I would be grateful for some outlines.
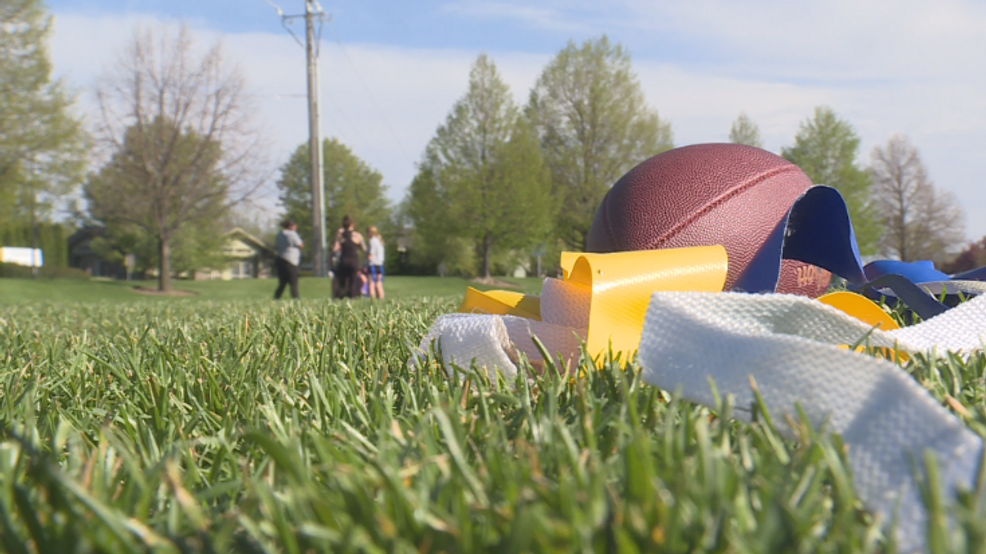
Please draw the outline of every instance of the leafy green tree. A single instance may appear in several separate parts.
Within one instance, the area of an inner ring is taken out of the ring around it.
[[[742,111],[738,117],[732,124],[729,136],[730,143],[740,144],[759,148],[763,148],[763,144],[758,125],[754,122]]]
[[[80,121],[69,114],[74,98],[60,80],[52,80],[52,70],[47,48],[47,41],[51,28],[51,16],[47,15],[42,0],[4,0],[0,5],[0,120],[0,220],[36,221],[46,219],[56,202],[75,188],[83,180],[87,151],[87,141]]]
[[[407,220],[406,224],[410,229],[411,242],[409,252],[410,264],[429,273],[434,273],[443,262],[452,273],[474,273],[472,257],[464,259],[461,248],[454,248],[452,242],[455,238],[455,227],[448,216],[451,203],[446,189],[439,186],[436,172],[440,172],[440,165],[433,152],[426,151],[424,159],[419,165],[419,170],[410,184],[407,196],[402,204],[402,211]]]
[[[151,239],[156,243],[159,289],[166,292],[171,290],[171,278],[176,269],[189,270],[202,258],[192,253],[209,250],[231,208],[248,199],[264,183],[265,163],[259,130],[250,124],[252,109],[241,72],[224,61],[221,45],[215,44],[199,56],[187,27],[159,38],[149,30],[139,30],[97,90],[100,107],[99,134],[113,150],[107,164],[86,184],[85,193],[92,218],[108,227],[108,236],[120,238],[141,231],[140,241]]]
[[[325,197],[326,236],[330,246],[335,237],[334,229],[340,225],[342,217],[348,214],[360,228],[372,225],[381,226],[390,218],[390,209],[385,195],[386,191],[382,175],[353,153],[350,148],[335,138],[326,138],[323,142],[323,165]],[[287,163],[281,167],[281,176],[277,183],[280,201],[286,212],[286,217],[298,222],[298,232],[302,237],[313,241],[310,149],[307,142],[298,146]],[[313,249],[306,249],[305,255],[307,260]]]
[[[553,195],[561,205],[558,211],[558,232],[568,246],[583,251],[596,209],[609,187],[630,169],[646,159],[673,147],[671,126],[647,105],[641,85],[631,66],[630,54],[619,44],[611,44],[606,36],[593,40],[588,40],[580,46],[571,42],[546,66],[531,92],[526,112],[535,126],[553,182]]]
[[[446,239],[453,237],[469,239],[476,247],[481,262],[480,275],[490,278],[494,252],[526,247],[541,241],[550,232],[553,209],[550,194],[550,176],[543,162],[535,133],[529,122],[522,117],[495,65],[486,55],[480,55],[472,67],[468,91],[453,107],[445,122],[428,145],[418,178],[411,189],[414,218],[415,226],[424,229],[432,224],[427,219],[446,217],[448,223],[435,230],[446,234]],[[436,237],[427,237],[425,241],[444,241]]]
[[[815,109],[813,118],[805,120],[800,127],[793,146],[782,148],[782,156],[800,167],[815,184],[824,184],[838,189],[846,200],[861,254],[875,254],[882,230],[879,216],[871,202],[870,191],[872,180],[869,172],[859,166],[857,160],[860,139],[849,122],[838,118],[830,108],[822,106]]]
[[[68,267],[68,245],[67,240],[72,231],[70,227],[62,223],[42,222],[33,225],[28,221],[0,226],[0,245],[14,247],[36,247],[42,249],[44,267]]]
[[[214,220],[199,220],[182,225],[170,238],[170,265],[174,274],[179,274],[209,267],[214,268],[221,267],[225,260],[222,250],[227,243],[224,233],[226,227],[222,219]],[[161,263],[158,239],[145,228],[139,225],[118,222],[107,226],[105,234],[92,239],[91,248],[103,258],[122,266],[127,254],[134,254],[136,263],[135,270],[141,272],[159,268]]]

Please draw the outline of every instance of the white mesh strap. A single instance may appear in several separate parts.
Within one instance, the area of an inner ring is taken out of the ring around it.
[[[912,476],[913,462],[930,449],[940,462],[945,488],[973,487],[983,449],[983,441],[935,401],[927,391],[893,363],[842,349],[837,346],[860,343],[912,352],[972,352],[986,345],[986,296],[979,297],[920,324],[889,332],[874,329],[834,308],[804,297],[771,294],[655,292],[648,310],[639,355],[644,381],[669,391],[680,389],[686,399],[715,407],[708,379],[713,378],[720,394],[736,397],[736,416],[748,419],[754,398],[748,379],[753,376],[772,414],[792,413],[799,404],[814,426],[841,434],[849,448],[848,459],[860,499],[888,521],[896,512],[902,550],[920,550],[925,544],[926,515]],[[543,323],[510,316],[456,314],[439,317],[421,344],[422,352],[439,339],[446,367],[452,362],[467,368],[471,362],[491,373],[497,368],[509,379],[516,377],[518,354],[525,353],[533,362],[541,359],[530,337],[537,335],[551,353],[574,358],[587,333],[588,301],[585,290],[557,285],[548,280],[541,302]]]
[[[474,314],[449,314],[441,316],[436,320],[428,334],[424,337],[418,351],[411,361],[412,366],[417,364],[422,356],[437,342],[441,350],[443,365],[450,370],[452,363],[467,369],[474,361],[479,368],[484,368],[492,379],[497,368],[508,379],[513,379],[517,373],[517,368],[511,360],[512,349],[502,316]]]
[[[925,513],[912,477],[913,462],[927,449],[933,450],[941,465],[945,487],[972,488],[983,447],[982,440],[940,405],[918,383],[892,363],[841,349],[838,344],[853,344],[867,337],[870,328],[824,304],[804,298],[784,295],[681,293],[654,293],[648,312],[639,355],[644,381],[667,390],[681,389],[684,398],[714,407],[709,378],[714,380],[720,394],[735,396],[738,417],[748,417],[754,397],[748,380],[753,376],[772,414],[794,413],[796,404],[801,406],[813,424],[841,434],[849,448],[848,458],[860,498],[872,509],[889,519],[899,498],[898,524],[900,544],[907,551],[924,546]],[[867,341],[874,346],[892,346],[895,339],[903,350],[922,350],[942,340],[950,350],[967,351],[980,347],[986,326],[986,298],[979,298],[919,325],[895,332],[872,331]]]
[[[519,354],[524,354],[531,362],[538,364],[544,361],[532,337],[539,339],[550,356],[559,358],[563,366],[566,361],[578,358],[582,342],[586,339],[587,330],[535,321],[519,317],[481,314],[450,314],[439,317],[423,340],[411,361],[412,365],[419,363],[420,358],[435,344],[440,345],[444,366],[450,370],[453,363],[463,368],[469,368],[473,363],[492,377],[497,369],[509,380],[515,378],[518,371],[515,364],[519,359]]]

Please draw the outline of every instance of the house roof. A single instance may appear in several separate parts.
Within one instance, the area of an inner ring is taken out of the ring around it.
[[[75,246],[81,243],[92,239],[93,238],[105,235],[106,229],[101,226],[88,225],[75,231],[67,240],[70,252]]]
[[[249,243],[269,254],[274,254],[274,249],[263,241],[239,227],[234,227],[225,233],[226,236],[239,238],[241,240]]]

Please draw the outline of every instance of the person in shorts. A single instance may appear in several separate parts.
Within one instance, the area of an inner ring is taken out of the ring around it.
[[[371,225],[368,229],[369,243],[368,261],[369,273],[369,293],[371,298],[384,299],[385,294],[383,285],[384,279],[384,266],[385,250],[383,241],[376,227]]]

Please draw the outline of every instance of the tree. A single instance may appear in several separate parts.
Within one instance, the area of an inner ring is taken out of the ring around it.
[[[171,267],[173,275],[208,267],[219,267],[224,263],[225,259],[222,249],[228,243],[224,234],[226,227],[223,219],[194,221],[183,226],[170,238]],[[117,223],[106,228],[104,232],[92,240],[90,247],[104,259],[122,266],[128,254],[134,255],[135,271],[141,272],[160,267],[160,253],[158,240],[144,228],[138,225]]]
[[[870,201],[871,176],[856,163],[860,140],[850,123],[837,117],[830,108],[822,106],[815,109],[813,119],[807,119],[801,124],[793,146],[782,148],[782,156],[801,168],[815,184],[822,184],[837,188],[846,201],[860,250],[863,255],[876,253],[881,231],[879,216]]]
[[[971,243],[956,256],[954,260],[942,264],[942,271],[951,274],[956,274],[965,272],[986,266],[986,235],[978,241]]]
[[[121,262],[125,254],[136,254],[138,269],[159,268],[159,289],[166,291],[170,288],[160,284],[163,276],[188,271],[207,266],[220,260],[225,217],[228,213],[228,183],[218,170],[222,153],[221,147],[190,132],[177,133],[172,122],[158,120],[140,128],[133,126],[124,140],[123,146],[84,186],[91,216],[107,226],[106,232],[94,245],[98,252],[112,261]],[[171,160],[159,165],[155,164],[155,152]],[[172,176],[166,181],[158,181],[155,171]],[[165,148],[163,141],[172,139],[173,143]]]
[[[6,0],[0,4],[0,106],[0,220],[11,219],[25,222],[46,219],[57,200],[74,189],[82,181],[87,155],[87,141],[80,121],[69,114],[74,99],[60,80],[53,81],[46,43],[51,29],[51,17],[46,14],[41,0]]]
[[[550,178],[543,162],[535,133],[529,122],[522,118],[494,63],[482,54],[471,68],[468,92],[456,102],[447,118],[427,147],[412,194],[422,195],[416,208],[412,210],[415,226],[428,227],[427,218],[447,217],[449,225],[442,231],[451,236],[470,239],[476,245],[481,261],[481,276],[490,278],[494,251],[526,247],[544,238],[551,228],[552,204],[550,197]],[[442,211],[430,212],[419,209],[423,203]]]
[[[150,32],[137,32],[112,71],[107,74],[97,93],[101,115],[99,134],[112,153],[107,165],[86,184],[85,192],[93,218],[111,228],[139,229],[153,239],[157,248],[159,290],[170,292],[174,241],[196,229],[201,230],[222,219],[233,206],[253,195],[265,178],[258,132],[250,124],[252,109],[247,100],[244,81],[238,69],[225,63],[219,43],[212,46],[201,57],[193,54],[193,39],[185,27],[174,36],[165,33],[159,40]]]
[[[609,187],[630,169],[646,159],[673,147],[671,125],[661,120],[656,111],[647,106],[642,88],[631,66],[630,54],[619,44],[611,44],[607,36],[594,40],[588,40],[579,46],[571,42],[546,66],[531,92],[526,112],[536,129],[553,182],[553,195],[560,204],[557,223],[560,236],[571,248],[583,250],[596,209]]]
[[[410,229],[411,245],[409,257],[411,265],[432,274],[443,262],[451,273],[474,273],[474,261],[471,248],[463,249],[461,240],[456,237],[455,226],[448,216],[451,209],[451,204],[447,190],[439,185],[440,164],[433,151],[426,150],[418,171],[411,183],[407,195],[402,205],[402,211],[407,220],[407,225]]]
[[[388,202],[385,196],[386,189],[382,175],[354,154],[349,147],[334,138],[328,138],[323,141],[323,165],[327,227],[330,231],[341,222],[342,217],[348,214],[357,225],[381,225],[390,218]],[[312,212],[310,148],[305,142],[297,148],[287,163],[281,167],[281,176],[277,183],[279,198],[286,211],[286,217],[298,222],[298,232],[303,237],[314,237],[312,225]],[[326,232],[327,240],[334,241],[334,234]],[[313,250],[306,248],[306,260]]]
[[[904,261],[931,260],[942,262],[954,248],[964,241],[964,212],[950,192],[938,190],[929,178],[916,148],[912,146],[906,136],[896,134],[890,138],[884,147],[876,146],[871,153],[872,196],[874,207],[879,214],[884,228],[880,241],[881,254],[893,256]]]
[[[761,138],[758,125],[750,119],[748,117],[745,112],[741,112],[738,117],[732,124],[729,136],[730,143],[740,144],[759,148],[763,148],[763,144]]]

